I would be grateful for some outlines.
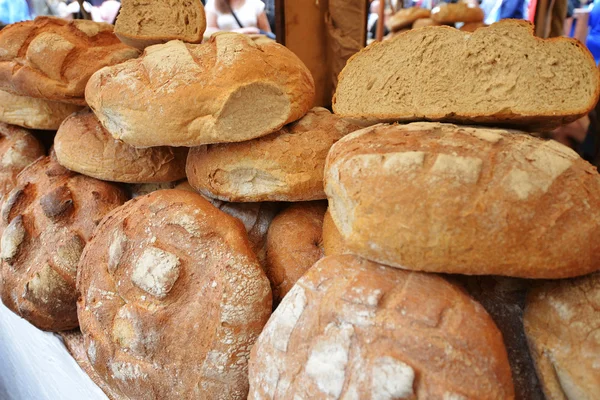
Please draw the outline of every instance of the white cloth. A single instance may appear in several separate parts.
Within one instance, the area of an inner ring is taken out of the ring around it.
[[[234,8],[234,11],[244,28],[251,27],[258,27],[258,16],[263,13],[265,9],[265,4],[260,0],[245,0],[244,4],[238,8]],[[206,12],[211,12],[217,14],[217,25],[220,30],[231,30],[240,28],[231,13],[220,13],[215,6],[215,0],[208,0],[205,7]]]

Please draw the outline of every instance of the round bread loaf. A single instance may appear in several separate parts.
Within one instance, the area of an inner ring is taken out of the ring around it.
[[[442,24],[465,22],[463,23],[478,22],[482,22],[485,16],[483,11],[480,7],[462,2],[458,3],[442,3],[431,10],[431,18],[435,21]]]
[[[386,24],[390,31],[394,32],[406,28],[410,28],[413,23],[414,22],[420,19],[429,18],[431,13],[429,9],[418,7],[410,7],[408,8],[404,8],[397,12],[392,16],[389,19]]]
[[[341,119],[323,108],[317,107],[308,112],[304,117],[295,123],[283,128],[278,132],[256,140],[239,143],[202,146],[191,149],[187,162],[187,174],[189,183],[205,196],[227,201],[240,202],[285,201],[303,201],[324,199],[323,182],[323,170],[327,154],[333,143],[360,127],[351,122]]]
[[[461,31],[469,32],[473,32],[478,29],[487,26],[485,23],[481,22],[468,22],[470,23],[466,23],[462,26],[460,28]]]
[[[328,209],[324,215],[323,224],[323,229],[322,238],[324,255],[326,256],[349,253],[349,252],[344,243],[344,240],[334,223]]]
[[[44,146],[31,134],[27,130],[6,124],[0,122],[0,203],[5,195],[9,193],[14,187],[17,181],[17,175],[27,166],[45,154]]]
[[[106,217],[83,253],[77,282],[81,295],[78,305],[78,313],[89,359],[93,368],[111,388],[125,398],[146,399],[245,399],[248,392],[247,365],[250,350],[271,312],[271,293],[268,281],[250,247],[243,225],[237,220],[218,210],[198,194],[179,190],[162,190],[132,200]]]
[[[147,47],[140,58],[102,69],[92,76],[86,88],[86,99],[102,123],[113,136],[137,147],[162,146],[197,146],[202,144],[244,141],[266,135],[303,116],[312,107],[315,91],[314,82],[310,72],[298,57],[288,49],[274,42],[256,42],[242,34],[227,32],[217,32],[204,44],[188,44],[174,40],[164,44]]]
[[[177,182],[164,182],[162,183],[151,183],[133,184],[127,185],[132,198],[143,196],[158,190],[172,189],[177,188],[178,184]]]
[[[416,20],[415,20],[412,25],[412,29],[416,29],[429,26],[437,26],[442,25],[430,18],[420,18]]]
[[[11,124],[31,129],[50,130],[57,130],[65,118],[74,112],[81,110],[81,106],[51,101],[30,97],[15,95],[5,91],[0,90],[0,122]]]
[[[436,123],[413,123],[406,125],[377,125],[347,136],[334,145],[329,153],[325,173],[325,184],[331,216],[351,252],[387,265],[415,270],[476,275],[490,274],[532,278],[562,278],[585,274],[600,269],[600,181],[597,170],[570,149],[552,140],[546,141],[515,131],[467,127]]]
[[[548,400],[597,400],[600,393],[600,272],[576,279],[550,282],[532,290],[528,295],[524,318],[524,325],[531,351],[542,387]]]
[[[4,304],[14,312],[41,329],[57,331],[72,329],[78,326],[76,303],[78,295],[75,284],[78,263],[82,251],[101,219],[110,211],[127,201],[124,192],[114,185],[68,171],[50,157],[44,157],[29,166],[19,174],[15,188],[5,198],[0,213],[0,227],[3,231],[0,243],[1,273],[0,295]]]
[[[511,374],[501,334],[483,308],[460,289],[437,276],[389,268],[351,255],[325,257],[312,267],[296,284],[274,312],[252,350],[250,365],[250,399],[445,399],[489,399],[508,400],[514,398]]]
[[[323,220],[327,206],[325,201],[296,203],[277,215],[269,227],[266,246],[266,266],[265,271],[270,281],[273,294],[273,302],[276,307],[300,277],[324,255],[322,242]]]
[[[65,167],[76,172],[99,179],[118,182],[133,183],[158,183],[175,181],[185,178],[185,165],[188,152],[188,148],[156,147],[141,149],[135,148],[119,140],[114,139],[103,127],[91,111],[87,110],[72,115],[65,120],[60,127],[55,138],[54,145],[58,162]]]

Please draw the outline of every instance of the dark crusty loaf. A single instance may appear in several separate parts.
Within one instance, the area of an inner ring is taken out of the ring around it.
[[[316,107],[311,110],[300,120],[283,128],[277,132],[255,140],[238,143],[202,146],[191,149],[187,162],[187,175],[190,184],[205,196],[227,201],[242,202],[281,201],[304,201],[324,199],[323,182],[323,170],[327,153],[333,144],[345,135],[359,128],[356,124],[337,117],[324,108]]]
[[[448,399],[509,400],[514,398],[510,369],[501,334],[483,308],[458,288],[438,276],[389,268],[351,255],[326,257],[313,266],[294,286],[272,315],[252,350],[250,365],[250,399]]]
[[[43,157],[19,173],[16,186],[5,198],[0,211],[0,227],[3,231],[0,243],[1,275],[0,295],[5,306],[41,329],[57,331],[72,329],[78,326],[76,310],[77,292],[75,286],[76,273],[80,255],[96,226],[109,211],[122,204],[126,199],[124,192],[114,185],[68,171],[50,157]]]
[[[462,2],[456,3],[442,3],[435,7],[431,11],[431,18],[435,21],[442,24],[455,23],[464,22],[462,23],[481,22],[484,20],[484,12],[480,7]]]
[[[77,283],[81,295],[78,305],[78,314],[89,360],[93,368],[115,393],[130,399],[217,399],[245,399],[248,391],[247,364],[250,350],[271,312],[271,293],[268,281],[251,249],[242,223],[218,210],[198,194],[180,190],[161,190],[132,200],[114,211],[104,219],[82,255]]]
[[[532,26],[525,21],[503,20],[486,28],[478,29],[473,33],[463,32],[450,27],[432,27],[409,31],[391,40],[373,44],[351,58],[342,72],[333,102],[334,110],[339,116],[384,121],[406,121],[427,120],[519,125],[530,126],[542,125],[549,126],[573,121],[587,114],[596,104],[600,91],[598,69],[589,51],[578,41],[566,38],[545,40],[534,37]],[[377,73],[373,73],[373,65],[381,66]]]
[[[528,296],[524,319],[525,330],[541,384],[547,400],[596,400],[600,393],[600,272],[580,278],[546,283],[540,287],[533,289]]]
[[[51,101],[32,97],[13,95],[15,94],[0,90],[0,122],[11,124],[31,129],[50,130],[56,130],[65,118],[74,112],[81,110],[81,107],[76,105]]]
[[[338,141],[329,152],[325,173],[325,188],[329,201],[329,210],[350,251],[372,260],[397,267],[423,271],[483,275],[492,274],[531,278],[562,278],[589,273],[600,269],[600,177],[595,167],[583,160],[572,150],[552,140],[547,141],[514,131],[422,122],[405,125],[378,125],[355,132]]]
[[[118,182],[133,183],[156,183],[177,181],[185,177],[185,166],[188,152],[188,148],[156,147],[144,149],[138,149],[113,138],[103,127],[92,112],[85,110],[67,118],[60,127],[54,141],[54,147],[58,162],[65,167],[73,171],[99,179]]]
[[[137,56],[139,51],[122,44],[114,34],[112,25],[84,20],[67,21],[62,19],[49,17],[39,17],[34,20],[13,24],[0,31],[0,89],[16,94],[76,104],[85,105],[84,92],[86,84],[91,75],[102,67],[119,63]]]
[[[204,44],[188,44],[178,41],[147,47],[141,58],[103,69],[92,76],[86,89],[86,100],[108,131],[116,138],[137,147],[163,146],[196,146],[209,143],[238,142],[266,135],[301,117],[312,107],[315,91],[314,82],[310,72],[297,56],[285,47],[275,43],[256,42],[243,35],[230,32],[219,32]]]

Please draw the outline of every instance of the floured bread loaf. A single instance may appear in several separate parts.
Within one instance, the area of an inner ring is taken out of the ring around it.
[[[406,28],[410,28],[415,21],[422,18],[430,18],[430,10],[425,8],[417,7],[410,7],[402,9],[394,14],[386,23],[389,30],[393,32]]]
[[[562,278],[586,274],[600,269],[600,178],[596,169],[570,149],[552,140],[546,141],[515,131],[467,127],[436,123],[413,123],[406,125],[378,125],[355,132],[338,141],[329,152],[325,174],[325,188],[329,201],[329,211],[349,250],[353,253],[384,264],[414,270],[475,275],[501,275],[530,278]]]
[[[0,122],[0,204],[6,194],[8,194],[15,186],[17,182],[17,175],[26,167],[40,157],[45,156],[45,150],[43,145],[31,134],[27,130],[6,124]]]
[[[566,38],[545,40],[534,37],[532,26],[525,21],[505,20],[471,33],[464,32],[448,27],[434,27],[410,31],[392,40],[372,44],[351,58],[342,72],[333,102],[333,109],[339,116],[384,121],[401,121],[430,120],[534,126],[539,125],[551,126],[573,121],[587,114],[597,103],[600,87],[599,72],[589,51],[578,41]],[[378,73],[373,73],[373,65],[383,66]]]
[[[78,293],[75,287],[75,282],[80,255],[100,220],[111,210],[124,203],[126,198],[122,190],[114,185],[70,172],[50,157],[44,157],[29,166],[19,174],[16,187],[6,196],[0,211],[0,228],[3,232],[0,242],[1,276],[0,294],[4,305],[39,328],[45,330],[58,331],[72,329],[78,326],[76,307]]]
[[[471,5],[463,2],[459,2],[457,3],[442,3],[431,10],[431,18],[435,21],[442,24],[465,22],[463,23],[478,22],[482,22],[484,19],[484,12],[480,7]]]
[[[268,281],[250,247],[243,225],[237,220],[218,210],[198,194],[180,190],[162,190],[132,200],[106,217],[85,249],[81,260],[77,283],[81,294],[77,310],[90,364],[103,380],[119,395],[131,399],[217,399],[246,399],[248,391],[247,363],[250,350],[271,313],[271,293]]]
[[[322,242],[323,220],[327,205],[323,200],[314,202],[305,202],[294,204],[276,216],[269,228],[266,247],[267,253],[265,272],[271,283],[274,304],[276,307],[300,277],[324,255]]]
[[[272,315],[252,350],[250,366],[250,399],[456,399],[505,400],[514,399],[510,370],[501,334],[483,308],[458,288],[438,276],[404,271],[387,267],[350,255],[323,258],[297,282]]]
[[[56,130],[65,118],[74,112],[81,110],[80,106],[24,96],[19,96],[0,90],[0,122],[11,124],[27,128],[45,130]]]
[[[257,43],[241,34],[221,32],[212,36],[207,43],[196,45],[175,41],[148,47],[140,58],[104,69],[93,75],[86,89],[86,99],[102,123],[114,137],[137,147],[164,146],[195,146],[208,143],[239,142],[266,135],[303,116],[312,106],[315,91],[313,79],[309,71],[295,54],[277,43]]]
[[[343,237],[342,237],[334,223],[328,209],[324,216],[323,223],[322,241],[323,245],[323,251],[325,256],[344,254],[349,253],[349,250],[346,248]]]
[[[0,89],[15,94],[81,105],[85,105],[84,92],[87,81],[93,73],[105,66],[116,64],[135,57],[139,54],[138,50],[122,44],[113,33],[112,25],[84,20],[67,21],[59,18],[39,17],[34,20],[12,24],[0,31]]]
[[[303,201],[324,199],[323,182],[323,170],[327,154],[333,143],[352,131],[359,129],[358,125],[333,115],[326,109],[318,107],[308,112],[303,118],[293,124],[286,126],[277,132],[259,139],[240,143],[202,146],[191,149],[187,162],[187,175],[190,184],[205,196],[227,201],[242,202],[281,201]]]
[[[547,400],[597,400],[600,390],[600,274],[596,273],[577,279],[549,282],[531,291],[528,297],[524,318],[524,324],[532,355],[535,361],[539,378]]]
[[[60,127],[54,141],[54,147],[58,162],[65,167],[73,171],[99,179],[110,181],[129,183],[156,183],[177,181],[185,177],[185,166],[188,152],[188,148],[157,147],[142,149],[138,149],[114,138],[106,131],[92,112],[85,110],[67,118]]]
[[[203,34],[206,28],[206,22],[204,8],[201,1],[195,0],[156,0],[152,1],[142,0],[122,0],[121,8],[115,24],[115,33],[123,43],[141,49],[154,44],[165,43],[171,40],[180,40],[191,43],[200,43],[203,38]]]

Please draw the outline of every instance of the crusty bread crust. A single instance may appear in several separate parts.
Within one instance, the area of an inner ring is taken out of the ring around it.
[[[402,9],[393,15],[387,22],[388,29],[393,32],[406,28],[410,28],[415,21],[419,19],[425,18],[429,18],[431,13],[430,10],[424,8],[418,7],[411,7]]]
[[[471,5],[463,2],[456,3],[442,3],[431,10],[431,18],[435,21],[441,24],[456,23],[462,22],[466,23],[473,22],[482,22],[484,19],[484,12],[480,7]]]
[[[259,399],[444,399],[513,400],[514,394],[510,369],[501,334],[485,310],[456,286],[433,274],[414,273],[387,267],[350,255],[325,257],[318,262],[298,281],[274,312],[252,350],[250,365],[250,400]]]
[[[83,20],[67,21],[59,18],[47,17],[39,17],[34,20],[12,24],[0,31],[0,89],[22,96],[28,96],[81,105],[85,105],[84,92],[86,84],[91,75],[102,67],[119,63],[138,56],[139,52],[135,49],[121,43],[114,33],[111,25]]]
[[[80,106],[65,103],[50,101],[42,99],[24,96],[20,96],[4,91],[0,90],[0,122],[19,126],[30,129],[49,130],[56,130],[65,118],[74,112],[81,110]]]
[[[350,253],[344,244],[344,240],[334,223],[328,209],[324,216],[323,223],[323,230],[322,234],[323,250],[325,256],[338,255]]]

